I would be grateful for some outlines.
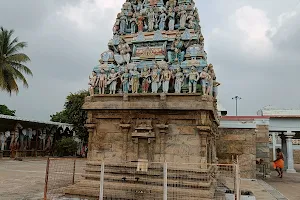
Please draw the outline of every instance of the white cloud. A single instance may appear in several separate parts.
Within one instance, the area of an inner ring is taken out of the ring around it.
[[[241,44],[244,50],[248,52],[257,52],[259,56],[270,52],[272,49],[272,43],[266,33],[271,29],[270,21],[265,12],[265,11],[248,6],[244,6],[238,9],[237,9],[235,13],[231,18],[235,23],[239,31],[243,32],[243,40],[241,40]]]
[[[67,19],[75,24],[76,24],[79,29],[87,31],[91,31],[97,29],[99,29],[99,21],[103,20],[108,14],[112,14],[107,11],[112,11],[112,13],[117,13],[121,8],[121,6],[124,1],[122,0],[80,0],[78,4],[75,5],[69,4],[64,5],[61,10],[57,12],[57,14]],[[113,23],[114,19],[115,18],[110,18],[108,23]]]
[[[278,17],[276,25],[270,30],[270,37],[274,37],[278,32],[284,25],[285,24],[290,20],[297,16],[298,13],[295,11],[291,11],[293,12],[289,12],[283,13]]]

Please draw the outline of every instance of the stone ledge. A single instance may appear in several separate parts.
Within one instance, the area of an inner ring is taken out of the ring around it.
[[[216,102],[216,100],[214,97],[207,95],[201,95],[197,93],[149,93],[129,93],[127,94],[97,94],[93,96],[90,96],[86,97],[85,101],[87,102],[98,101],[107,101],[109,100],[118,98],[118,100],[119,100],[123,99],[123,95],[129,98],[129,100],[135,98],[141,98],[141,97],[150,99],[155,100],[164,100],[165,97],[174,101],[178,101],[178,98],[184,97],[185,99],[189,99],[201,101],[207,101]]]
[[[216,101],[213,97],[209,96],[201,96],[198,94],[153,94],[150,93],[146,94],[125,94],[129,97],[125,102],[122,94],[108,95],[97,95],[86,98],[82,109],[88,110],[95,109],[161,109],[184,110],[216,110]]]
[[[219,119],[216,104],[217,100],[211,96],[196,94],[189,94],[183,93],[179,94],[173,93],[162,93],[156,94],[148,93],[146,94],[141,93],[137,94],[115,94],[111,95],[107,94],[103,95],[97,95],[86,97],[85,102],[82,108],[89,111],[96,110],[154,110],[161,111],[165,110],[182,111],[212,111],[213,117],[217,124],[219,125]],[[126,97],[124,100],[124,95]]]

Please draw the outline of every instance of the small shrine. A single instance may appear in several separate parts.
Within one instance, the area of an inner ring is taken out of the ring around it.
[[[201,32],[200,19],[194,0],[126,0],[114,23],[112,39],[108,43],[107,50],[100,55],[99,65],[92,70],[92,74],[89,78],[90,96],[86,98],[83,109],[88,111],[88,118],[86,124],[89,132],[88,161],[86,175],[86,181],[79,186],[85,190],[79,188],[66,190],[66,194],[83,194],[87,196],[91,194],[90,190],[99,188],[99,177],[96,172],[102,161],[106,163],[108,170],[105,197],[111,199],[155,199],[148,187],[162,184],[158,177],[152,176],[157,169],[153,163],[171,162],[179,165],[183,163],[197,163],[199,170],[193,171],[195,177],[207,177],[200,180],[198,186],[189,186],[195,189],[184,189],[190,185],[188,178],[183,178],[178,186],[178,194],[184,195],[189,199],[208,199],[213,198],[215,185],[214,177],[207,174],[214,170],[210,164],[217,163],[216,152],[216,138],[218,134],[219,120],[217,110],[217,88],[220,84],[217,80],[213,65],[207,63],[207,54],[204,49],[204,37]],[[128,183],[119,187],[120,182],[119,177],[130,177],[129,173],[140,180],[153,179],[153,183],[141,181],[132,184]],[[188,169],[188,165],[182,165],[180,169],[184,174]],[[175,176],[171,181],[178,181]],[[134,196],[139,191],[139,197]]]

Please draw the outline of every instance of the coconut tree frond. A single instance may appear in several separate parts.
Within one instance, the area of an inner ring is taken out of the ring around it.
[[[7,54],[9,45],[10,43],[11,37],[14,32],[15,31],[11,30],[9,31],[2,28],[1,27],[0,38],[0,43],[1,41],[0,45],[1,51],[2,52],[1,56],[5,54]]]
[[[13,53],[9,53],[12,48],[18,43],[18,37],[17,37],[15,38],[11,41],[9,39],[9,44],[7,48],[7,52],[5,53],[8,55]]]
[[[19,89],[15,79],[13,75],[10,71],[1,69],[3,70],[0,70],[1,75],[2,75],[0,79],[0,89],[5,91],[9,93],[11,95],[12,92],[18,93],[19,91]]]
[[[13,92],[18,93],[19,89],[17,81],[21,81],[24,86],[28,88],[28,83],[23,74],[29,75],[33,75],[31,71],[27,66],[23,65],[31,60],[25,53],[19,52],[27,46],[27,42],[19,42],[19,39],[17,37],[13,38],[14,30],[7,30],[0,26],[0,90],[6,91],[10,94]]]
[[[25,63],[30,61],[30,59],[26,54],[22,53],[17,53],[19,54],[14,54],[7,57],[6,60],[8,62]]]
[[[11,44],[9,46],[6,54],[9,56],[10,55],[17,53],[24,48],[27,47],[27,43],[25,42],[20,42],[16,44],[17,43],[12,43],[11,41]]]
[[[13,76],[15,80],[19,80],[23,82],[23,86],[26,88],[30,87],[29,86],[25,77],[24,76],[19,70],[15,69],[14,70]]]
[[[29,68],[22,64],[14,62],[9,62],[9,66],[10,65],[15,69],[19,71],[28,75],[29,75],[33,76],[32,72]]]

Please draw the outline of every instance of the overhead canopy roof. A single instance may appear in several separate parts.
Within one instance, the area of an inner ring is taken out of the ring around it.
[[[51,127],[61,128],[64,130],[68,128],[70,130],[74,129],[73,128],[73,125],[71,124],[60,123],[48,121],[45,121],[31,120],[19,117],[5,115],[1,115],[0,113],[0,132],[9,131],[14,130],[15,127],[18,123],[24,128],[40,129],[47,128],[53,128]]]

